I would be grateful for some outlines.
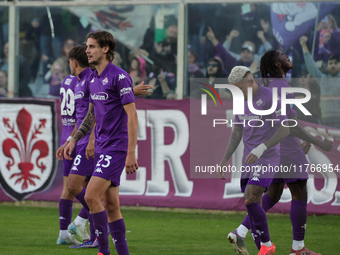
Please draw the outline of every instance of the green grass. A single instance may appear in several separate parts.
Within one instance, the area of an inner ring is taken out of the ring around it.
[[[235,254],[231,246],[226,240],[226,234],[237,227],[244,217],[246,213],[232,213],[228,214],[203,212],[173,212],[127,209],[122,211],[126,223],[128,243],[131,255],[174,255],[178,254],[189,255],[220,255]],[[0,255],[48,255],[97,254],[97,249],[70,249],[66,246],[55,245],[59,231],[58,208],[50,208],[4,205],[0,204]],[[309,216],[305,241],[309,249],[328,255],[340,254],[340,216],[329,215],[327,216]],[[277,248],[276,255],[289,255],[292,237],[290,220],[288,215],[278,215],[268,214],[271,237]],[[257,254],[257,250],[249,234],[246,239],[249,255]],[[110,237],[110,249],[112,255],[117,254]],[[74,218],[80,209],[74,209]]]

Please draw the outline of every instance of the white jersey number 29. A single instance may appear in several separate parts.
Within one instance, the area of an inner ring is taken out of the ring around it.
[[[61,96],[62,94],[61,111],[61,115],[65,115],[72,116],[74,112],[75,108],[74,92],[70,89],[65,90],[65,88],[61,88],[60,91]]]

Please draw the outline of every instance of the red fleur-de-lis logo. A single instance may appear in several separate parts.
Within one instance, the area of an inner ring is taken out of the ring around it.
[[[26,190],[29,184],[34,186],[36,185],[34,179],[40,179],[40,177],[31,173],[35,165],[43,172],[47,168],[42,159],[48,155],[49,151],[48,144],[43,140],[39,140],[39,135],[42,134],[41,130],[45,128],[46,120],[44,119],[39,120],[40,124],[36,126],[32,127],[32,115],[24,108],[17,113],[16,124],[11,122],[9,118],[3,118],[4,126],[8,129],[8,133],[13,136],[4,140],[2,146],[4,155],[9,159],[6,165],[7,170],[11,172],[11,167],[16,164],[12,149],[16,150],[18,153],[20,158],[20,162],[17,162],[20,172],[11,175],[9,178],[15,180],[15,185],[16,185],[21,183],[21,189]],[[33,163],[32,161],[32,156],[35,151],[38,151],[39,155]]]

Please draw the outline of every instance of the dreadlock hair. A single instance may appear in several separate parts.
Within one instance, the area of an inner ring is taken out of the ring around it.
[[[260,68],[261,74],[263,83],[265,87],[268,87],[268,78],[271,77],[281,77],[281,76],[278,69],[275,65],[278,59],[278,55],[276,50],[272,50],[267,52],[261,57]]]

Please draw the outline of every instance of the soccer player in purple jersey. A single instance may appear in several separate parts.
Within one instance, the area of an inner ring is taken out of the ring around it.
[[[85,208],[88,208],[84,198],[85,194],[85,187],[83,187],[83,183],[89,180],[94,170],[94,159],[93,161],[94,153],[94,128],[92,131],[82,138],[77,143],[75,159],[68,178],[68,190],[83,204]],[[77,46],[72,49],[69,54],[69,63],[71,74],[78,77],[79,81],[74,90],[75,105],[77,126],[80,127],[88,112],[90,95],[89,84],[92,77],[91,75],[92,71],[88,63],[86,52],[86,45]],[[92,217],[90,213],[88,216],[90,226],[90,230],[91,235],[90,239],[79,245],[71,246],[69,248],[90,248],[97,247],[98,244],[92,223]],[[144,94],[151,93],[147,90],[153,87],[149,85],[144,85],[143,83],[134,87],[134,94]],[[68,228],[70,232],[77,235],[78,227],[76,222],[73,222]]]
[[[94,150],[94,133],[91,132],[92,139],[90,139],[90,133],[84,137],[78,142],[75,155],[73,155],[74,160],[69,174],[67,186],[70,193],[82,203],[88,215],[91,236],[88,236],[87,232],[85,231],[87,235],[82,238],[83,243],[74,246],[70,246],[70,248],[89,248],[98,246],[92,222],[92,217],[86,204],[84,198],[86,185],[91,176],[94,169],[94,158],[88,157],[87,152],[93,150]],[[88,85],[89,81],[87,78],[92,71],[89,65],[85,51],[87,46],[81,45],[72,48],[68,55],[71,74],[77,77],[77,84],[74,90],[74,95],[76,118],[77,126],[80,126],[88,111],[89,99]],[[81,231],[79,234],[79,224],[84,224],[83,222],[75,220],[68,227],[69,232],[79,236],[83,235]],[[63,150],[60,154],[63,155]]]
[[[317,254],[307,249],[304,244],[305,229],[307,218],[307,189],[306,185],[308,177],[306,169],[308,162],[302,148],[301,149],[299,138],[308,142],[316,145],[325,151],[330,151],[334,143],[326,139],[322,141],[312,136],[299,125],[290,129],[290,135],[283,140],[280,144],[280,164],[284,166],[294,165],[303,167],[303,172],[298,171],[285,176],[281,173],[277,173],[274,178],[272,183],[266,194],[262,197],[262,206],[266,212],[278,202],[282,194],[285,182],[292,193],[292,198],[290,215],[293,229],[293,243],[290,255],[300,255],[304,254],[317,255]],[[271,88],[278,88],[279,97],[281,92],[280,87],[291,87],[284,78],[289,70],[294,68],[288,56],[277,50],[266,52],[261,59],[261,72],[265,86]],[[244,239],[250,227],[248,215],[239,227],[228,235],[229,240],[238,254],[248,254],[244,243]],[[289,119],[296,119],[296,110],[288,105],[287,108],[287,115]],[[259,249],[259,240],[256,234],[252,233],[255,243]],[[294,94],[287,94],[286,98],[294,98]]]
[[[86,41],[88,62],[96,67],[96,70],[92,73],[89,85],[90,91],[90,101],[88,113],[78,130],[69,144],[65,149],[64,156],[69,159],[76,143],[89,132],[94,122],[96,123],[95,132],[95,168],[86,190],[85,199],[90,209],[93,219],[99,245],[99,255],[110,255],[107,224],[108,225],[118,254],[123,255],[129,254],[125,234],[125,224],[120,211],[119,198],[120,177],[125,165],[127,174],[132,174],[138,169],[138,165],[135,153],[137,140],[138,122],[134,96],[132,86],[132,81],[128,74],[120,68],[115,66],[111,63],[114,57],[115,40],[109,32],[103,31],[98,31],[88,34]],[[105,208],[101,199],[105,200]]]
[[[289,128],[279,124],[287,117],[281,114],[279,102],[277,108],[272,114],[260,116],[254,114],[249,110],[247,102],[248,98],[248,88],[252,88],[252,93],[253,107],[258,110],[268,110],[273,106],[272,90],[256,84],[252,75],[249,69],[243,66],[235,66],[232,70],[228,78],[230,84],[234,85],[241,89],[245,97],[244,106],[244,114],[235,116],[235,121],[233,130],[224,156],[221,162],[221,167],[226,166],[228,161],[238,146],[243,136],[244,149],[242,162],[242,166],[252,171],[242,171],[241,184],[241,189],[244,194],[244,200],[250,220],[249,221],[256,230],[261,240],[261,248],[259,254],[273,254],[275,251],[275,247],[270,238],[266,214],[259,202],[261,201],[262,195],[269,187],[275,172],[273,171],[263,172],[264,167],[275,167],[279,166],[279,142],[283,140],[289,133]],[[224,179],[224,172],[218,172],[219,179]],[[280,121],[271,122],[270,119],[277,119]],[[246,123],[247,120],[252,120],[252,124]],[[260,122],[262,122],[263,126],[259,126]]]
[[[63,127],[61,141],[62,146],[56,151],[56,156],[59,160],[63,159],[62,152],[76,131],[75,109],[74,102],[74,89],[78,79],[74,75],[69,75],[64,79],[60,89],[61,101],[61,109],[62,123]],[[66,160],[64,158],[63,163],[63,188],[61,196],[59,200],[59,221],[60,229],[59,236],[57,240],[57,244],[68,245],[77,245],[81,244],[68,232],[68,227],[72,219],[72,208],[74,196],[68,191],[67,184],[69,175],[72,165],[72,161]],[[82,239],[88,237],[88,235],[85,229],[85,225],[87,218],[87,213],[85,208],[82,208],[75,221],[82,222],[77,229],[77,232],[84,234],[79,236]]]

